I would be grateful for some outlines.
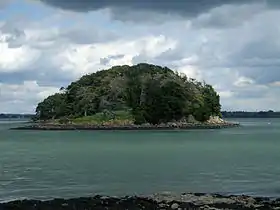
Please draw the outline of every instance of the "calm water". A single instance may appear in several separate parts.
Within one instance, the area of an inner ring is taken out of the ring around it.
[[[236,194],[244,193],[252,195],[280,196],[280,119],[241,119],[242,128],[237,128],[220,130],[188,131],[160,131],[156,132],[148,131],[112,131],[106,132],[86,131],[82,132],[74,131],[53,132],[47,131],[40,132],[36,131],[10,131],[8,127],[17,126],[19,122],[0,122],[0,202],[18,198],[28,198],[47,199],[55,197],[65,197],[88,196],[95,194],[119,195],[136,194],[147,194],[164,191],[181,192],[212,192]]]

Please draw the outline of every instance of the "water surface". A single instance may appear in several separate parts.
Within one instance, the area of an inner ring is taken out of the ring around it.
[[[178,131],[20,131],[8,130],[8,128],[19,125],[19,122],[0,122],[0,201],[4,201],[21,198],[49,199],[56,197],[67,197],[88,196],[96,194],[116,195],[139,194],[149,194],[162,191],[183,192],[205,192],[233,194],[243,194],[280,197],[280,119],[235,119],[244,125],[240,128],[216,130]]]

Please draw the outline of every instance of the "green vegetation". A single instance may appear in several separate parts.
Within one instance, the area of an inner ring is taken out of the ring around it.
[[[88,75],[82,77],[65,88],[61,88],[61,92],[48,97],[37,106],[35,120],[53,120],[62,123],[66,123],[70,121],[74,123],[90,123],[94,124],[105,123],[121,123],[128,122],[138,124],[148,123],[157,124],[186,119],[191,115],[197,120],[203,122],[207,120],[212,116],[221,116],[220,110],[221,108],[218,95],[211,85],[199,82],[193,79],[189,79],[184,75],[177,73],[166,67],[162,67],[145,63],[132,66],[115,66],[108,70],[104,70]]]
[[[129,124],[134,122],[134,119],[130,112],[126,111],[116,111],[114,112],[107,112],[97,113],[91,116],[86,116],[77,118],[72,120],[73,123],[78,124],[88,124],[101,125],[99,124],[116,125],[125,124]]]

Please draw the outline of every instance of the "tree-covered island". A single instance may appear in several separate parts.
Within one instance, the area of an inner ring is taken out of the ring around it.
[[[211,85],[199,82],[184,75],[167,68],[149,64],[142,63],[137,65],[131,66],[126,65],[120,66],[115,66],[109,69],[96,72],[82,77],[65,88],[61,88],[60,92],[48,97],[38,104],[34,120],[39,123],[33,125],[33,128],[65,129],[90,128],[94,129],[127,128],[164,128],[175,127],[183,128],[204,126],[217,127],[228,127],[236,124],[228,123],[220,119],[221,113],[220,97]]]

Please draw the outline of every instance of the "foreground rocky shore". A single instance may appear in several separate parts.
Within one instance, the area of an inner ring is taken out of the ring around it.
[[[85,198],[63,199],[56,199],[47,201],[31,200],[19,200],[0,204],[0,210],[67,210],[91,210],[95,209],[100,210],[116,210],[114,209],[123,210],[133,210],[148,209],[154,210],[158,209],[167,210],[197,210],[201,209],[208,210],[231,209],[246,210],[254,210],[256,209],[261,210],[280,209],[280,199],[261,198],[245,196],[224,196],[216,194],[198,194],[194,193],[180,194],[161,193],[163,194],[157,194],[145,197],[116,197],[98,196]]]

